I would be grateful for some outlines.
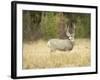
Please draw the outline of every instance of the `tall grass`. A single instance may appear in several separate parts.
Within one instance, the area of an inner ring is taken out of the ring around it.
[[[91,54],[90,50],[91,52],[90,47],[90,40],[88,39],[76,39],[75,42],[74,47],[72,51],[58,51],[58,50],[54,52],[50,52],[50,50],[47,45],[47,42],[45,41],[40,40],[35,42],[27,43],[23,43],[23,67],[22,65],[23,69],[29,69],[44,68],[52,68],[67,67],[77,67],[86,66],[90,66],[91,64],[90,65],[91,61],[91,57],[89,56],[91,56],[90,52]]]

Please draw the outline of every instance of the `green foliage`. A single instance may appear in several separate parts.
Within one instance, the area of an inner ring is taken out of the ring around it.
[[[33,11],[35,12],[31,11],[25,11],[27,10],[23,11],[23,40],[25,41],[29,40],[33,40],[38,39],[41,35],[40,30],[40,26],[41,18],[40,20],[41,14],[41,12]]]
[[[66,36],[65,32],[66,33],[65,27],[71,22],[76,24],[75,35],[76,38],[90,38],[90,32],[91,34],[90,27],[91,26],[90,19],[91,18],[90,14],[74,13],[53,12],[37,11],[29,11],[23,10],[23,39],[24,41],[28,41],[32,40],[30,41],[41,39],[41,38],[44,39],[49,40],[47,39],[54,38],[65,38]]]
[[[58,25],[58,19],[57,15],[53,14],[55,13],[48,12],[46,12],[42,14],[41,27],[41,31],[44,36],[43,35],[44,39],[54,38],[52,37],[57,37],[58,36],[57,34],[58,32],[57,31],[58,27],[57,29]],[[46,14],[45,16],[43,15]]]
[[[79,14],[78,19],[77,17],[77,22],[76,26],[75,35],[77,38],[90,38],[90,14]]]

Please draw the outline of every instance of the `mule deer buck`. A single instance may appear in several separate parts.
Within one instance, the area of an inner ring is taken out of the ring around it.
[[[73,49],[74,43],[74,38],[75,28],[75,24],[71,25],[73,26],[68,26],[66,32],[66,36],[69,38],[65,39],[50,39],[47,44],[50,49],[51,53],[52,52],[56,50],[65,51],[69,51]]]

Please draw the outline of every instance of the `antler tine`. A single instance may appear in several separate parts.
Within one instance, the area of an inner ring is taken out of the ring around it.
[[[69,29],[69,25],[67,26],[66,35],[69,36],[70,36]]]

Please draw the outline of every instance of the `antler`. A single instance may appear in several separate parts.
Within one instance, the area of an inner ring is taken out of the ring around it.
[[[66,34],[68,37],[72,35],[69,33],[69,26],[67,26]]]

